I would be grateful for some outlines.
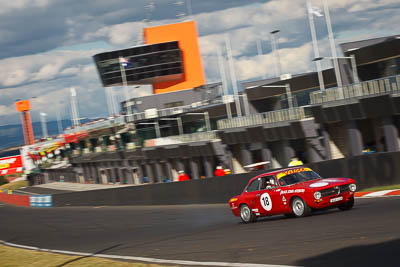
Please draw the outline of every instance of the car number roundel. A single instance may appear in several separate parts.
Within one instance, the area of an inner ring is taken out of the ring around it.
[[[269,194],[267,193],[263,193],[260,198],[260,201],[262,206],[266,211],[270,211],[272,208],[272,202]]]

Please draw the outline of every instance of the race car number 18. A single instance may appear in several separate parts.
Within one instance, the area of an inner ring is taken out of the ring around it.
[[[265,210],[270,211],[272,208],[272,202],[269,194],[267,193],[263,193],[260,198],[260,201],[262,206]]]

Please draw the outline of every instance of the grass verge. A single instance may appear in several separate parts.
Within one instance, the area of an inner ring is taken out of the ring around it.
[[[107,267],[111,266],[116,267],[160,267],[163,265],[149,264],[135,263],[116,261],[94,257],[76,256],[71,256],[45,252],[41,252],[5,246],[6,245],[0,245],[0,264],[1,266],[42,267],[67,266],[70,267],[89,267],[93,266],[100,267]]]
[[[16,181],[18,182],[13,182],[5,184],[1,186],[0,185],[0,189],[7,190],[14,190],[18,189],[22,187],[27,187],[28,185],[28,181]]]
[[[385,190],[400,189],[400,185],[389,185],[391,186],[386,186],[374,187],[361,190],[361,192],[379,191]]]

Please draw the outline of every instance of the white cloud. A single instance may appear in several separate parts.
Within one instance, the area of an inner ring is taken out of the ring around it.
[[[31,8],[40,7],[38,8],[43,8],[49,5],[50,4],[50,0],[0,0],[0,4],[1,8],[0,10],[0,14],[4,14],[10,12],[14,10],[18,10]]]
[[[8,87],[17,86],[26,83],[32,82],[45,81],[76,73],[85,66],[79,62],[84,62],[87,64],[93,64],[91,57],[94,54],[100,52],[100,50],[86,51],[67,51],[52,51],[45,53],[4,59],[0,61],[0,87]]]

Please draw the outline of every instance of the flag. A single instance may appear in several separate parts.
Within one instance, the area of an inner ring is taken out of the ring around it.
[[[315,15],[319,17],[322,17],[323,16],[322,11],[320,8],[314,6],[310,6],[308,11],[310,12],[308,13]]]
[[[71,96],[73,96],[73,97],[77,95],[76,92],[75,88],[73,87],[70,88]]]
[[[120,64],[125,68],[129,68],[133,66],[132,65],[131,62],[127,59],[123,57],[120,57],[119,60]]]

